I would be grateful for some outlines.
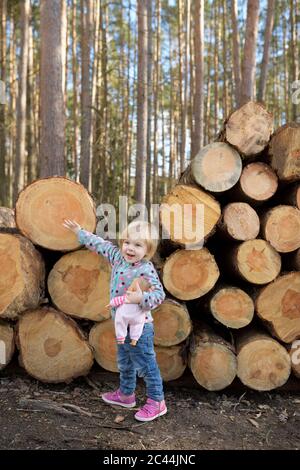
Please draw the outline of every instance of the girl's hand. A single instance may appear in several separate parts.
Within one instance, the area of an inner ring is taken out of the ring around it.
[[[125,303],[134,304],[138,304],[142,301],[143,297],[143,294],[141,289],[138,283],[137,284],[136,291],[127,291],[125,299]]]
[[[69,220],[70,219],[65,219],[63,224],[62,225],[66,228],[72,231],[77,235],[77,234],[81,228],[79,224],[75,221]]]

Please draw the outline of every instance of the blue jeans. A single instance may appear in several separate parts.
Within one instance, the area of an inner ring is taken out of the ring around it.
[[[153,323],[145,323],[142,334],[135,347],[130,344],[130,339],[128,333],[124,344],[118,344],[118,366],[120,373],[120,389],[123,394],[130,395],[135,391],[136,385],[136,376],[143,377],[146,384],[146,391],[148,397],[156,401],[162,401],[164,398],[163,387],[161,375],[156,360],[156,355],[154,349],[154,332]]]

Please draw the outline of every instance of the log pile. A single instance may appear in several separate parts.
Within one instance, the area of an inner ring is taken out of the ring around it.
[[[299,378],[300,372],[300,265],[300,124],[288,123],[273,133],[273,116],[259,103],[249,102],[229,116],[214,142],[201,149],[178,179],[177,183],[162,199],[160,209],[161,242],[154,261],[167,295],[166,300],[153,313],[155,332],[154,342],[158,361],[164,381],[179,379],[188,365],[198,384],[208,390],[222,390],[238,378],[245,386],[257,390],[272,390],[282,386],[292,373]],[[96,227],[96,214],[93,199],[82,185],[61,177],[54,177],[34,181],[20,193],[14,212],[0,207],[0,258],[5,269],[0,273],[0,369],[10,361],[17,345],[20,363],[30,375],[44,382],[67,382],[90,371],[94,360],[104,369],[117,373],[116,347],[113,323],[105,306],[109,300],[110,267],[104,258],[79,246],[75,236],[61,226],[64,219],[74,219],[87,230],[94,232]]]

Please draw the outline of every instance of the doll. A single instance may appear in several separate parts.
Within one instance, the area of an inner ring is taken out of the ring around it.
[[[126,303],[126,293],[125,295],[114,297],[110,302],[109,306],[113,307],[117,307],[115,318],[115,328],[117,343],[120,344],[124,344],[127,333],[127,329],[129,325],[129,333],[131,341],[130,344],[135,347],[143,331],[144,325],[147,319],[147,312],[142,310],[139,304]],[[140,292],[148,291],[150,287],[149,283],[145,279],[139,278],[135,278],[127,291],[142,291]]]

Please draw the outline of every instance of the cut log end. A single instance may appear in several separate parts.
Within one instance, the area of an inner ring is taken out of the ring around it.
[[[275,193],[277,189],[278,185],[278,179],[275,173],[270,166],[264,163],[260,162],[249,163],[243,170],[240,180],[241,189],[246,196],[254,201],[265,201],[271,198]]]
[[[291,369],[291,361],[288,353],[283,346],[273,339],[265,335],[258,336],[249,334],[247,338],[243,340],[241,347],[238,347],[238,365],[237,374],[242,383],[252,389],[262,391],[266,391],[275,389],[285,384],[290,375]]]
[[[218,335],[206,325],[201,322],[197,322],[194,333],[192,335],[190,343],[189,366],[195,378],[199,384],[208,390],[214,391],[221,390],[230,385],[236,376],[237,366],[237,360],[235,355],[233,346]]]
[[[190,367],[194,377],[201,386],[210,391],[216,391],[224,389],[232,383],[236,375],[237,363],[234,353],[225,346],[221,344],[217,344],[203,343],[197,347],[196,351],[191,355],[190,362]]]
[[[236,329],[244,327],[248,325],[252,321],[254,313],[254,305],[252,300],[247,293],[240,289],[235,287],[227,287],[221,289],[214,295],[210,301],[210,310],[214,317],[221,323],[228,327]]]
[[[19,230],[35,244],[53,250],[70,250],[78,248],[79,244],[76,236],[62,225],[65,218],[76,220],[79,224],[87,230],[94,231],[96,224],[96,217],[93,200],[83,185],[63,177],[49,177],[51,178],[40,179],[33,182],[20,192],[16,205],[16,223]]]
[[[191,163],[191,174],[195,182],[200,185],[206,190],[214,192],[223,192],[228,190],[236,184],[240,177],[242,169],[242,165],[241,158],[238,152],[227,144],[226,143],[216,142],[217,143],[210,144],[201,149]]]
[[[268,143],[273,129],[273,117],[261,104],[251,101],[250,101],[231,114],[225,126],[225,135],[226,141],[238,149],[239,152],[246,156],[256,155],[264,150]]]
[[[165,347],[155,346],[155,350],[157,361],[161,374],[163,381],[170,381],[175,380],[182,376],[186,368],[187,364],[182,352],[182,345],[176,345],[178,346]]]
[[[253,284],[267,284],[277,277],[281,268],[281,257],[271,245],[266,240],[256,239],[243,242],[238,248],[236,260],[238,270],[244,279]]]
[[[235,202],[227,205],[223,210],[223,225],[226,232],[232,239],[240,241],[244,241],[254,239],[256,238],[259,232],[260,228],[260,223],[259,218],[256,212],[249,204],[240,202]]]
[[[196,187],[184,185],[178,185],[173,188],[171,192],[164,197],[160,209],[160,220],[165,233],[168,234],[171,240],[182,245],[199,245],[205,237],[212,233],[221,215],[220,204],[210,195]]]
[[[110,309],[104,307],[109,303],[111,267],[105,258],[87,250],[80,250],[75,252],[67,254],[60,258],[51,271],[48,278],[48,289],[53,302],[57,308],[65,313],[78,318],[83,318],[95,321],[101,321],[110,317]]]
[[[108,319],[95,325],[91,330],[89,336],[89,342],[93,349],[95,359],[100,366],[105,369],[112,372],[118,372],[117,357],[117,347],[115,334],[114,323],[112,319]]]
[[[18,343],[20,347],[20,362],[29,374],[41,381],[50,383],[69,382],[79,376],[86,375],[92,366],[93,362],[93,355],[91,349],[88,344],[78,326],[74,321],[63,314],[51,308],[45,308],[26,312],[19,321],[18,330]]]
[[[0,271],[0,316],[3,318],[14,319],[26,309],[37,307],[44,290],[45,278],[45,268],[44,263],[40,254],[34,247],[31,242],[22,236],[1,233],[0,236],[0,264],[6,268]]]
[[[291,206],[282,205],[273,208],[267,212],[262,223],[263,233],[265,238],[278,252],[285,253],[294,251],[300,247],[300,210]]]
[[[273,282],[261,290],[256,300],[256,310],[259,317],[266,322],[272,332],[277,338],[286,343],[290,343],[300,337],[300,272],[292,272],[281,276]]]
[[[152,312],[154,323],[155,336],[154,337],[154,344],[156,345],[165,347],[179,344],[188,337],[192,330],[192,323],[187,309],[184,305],[172,300],[168,299]]]
[[[162,275],[163,283],[167,290],[175,297],[182,300],[190,300],[202,296],[211,290],[214,286],[219,276],[219,270],[214,258],[206,248],[199,250],[178,250],[169,257],[164,265]]]
[[[283,126],[278,129],[277,130],[272,137],[270,143],[269,150],[271,157],[271,164],[273,168],[277,173],[280,179],[284,181],[297,181],[300,177],[300,124],[296,123],[291,123]]]

